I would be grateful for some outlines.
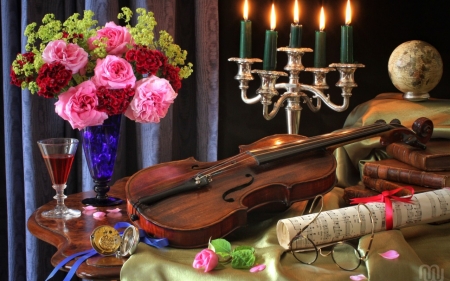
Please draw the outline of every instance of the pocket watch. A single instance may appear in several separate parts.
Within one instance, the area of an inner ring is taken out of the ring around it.
[[[94,229],[90,236],[90,241],[93,248],[96,252],[102,255],[107,256],[115,255],[118,257],[128,257],[132,255],[135,251],[139,242],[140,238],[139,233],[139,229],[132,225],[128,226],[123,232],[122,237],[120,234],[114,227],[107,225],[103,225]]]

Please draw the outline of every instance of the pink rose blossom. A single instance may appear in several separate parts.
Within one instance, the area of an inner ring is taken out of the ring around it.
[[[208,272],[214,269],[218,263],[218,257],[216,253],[209,249],[204,249],[196,255],[193,263],[193,267],[197,269],[202,268],[204,268],[204,272]]]
[[[135,95],[125,113],[125,116],[132,120],[142,123],[159,123],[161,118],[164,118],[170,106],[173,102],[177,95],[167,80],[156,76],[151,76],[151,77],[142,79],[135,84]]]
[[[43,52],[42,57],[45,63],[49,63],[58,62],[65,66],[69,70],[74,74],[80,72],[80,70],[84,70],[87,64],[88,60],[88,53],[82,48],[75,44],[67,43],[63,40],[56,40],[48,43]]]
[[[94,70],[94,75],[92,78],[93,83],[98,87],[103,86],[110,89],[122,89],[128,87],[126,86],[134,87],[136,80],[131,64],[124,59],[112,55],[108,55],[103,59],[98,59],[96,66]]]
[[[88,45],[91,50],[97,48],[93,43],[94,40],[99,40],[102,38],[107,38],[106,45],[106,50],[107,54],[114,55],[121,55],[125,53],[128,49],[127,44],[133,44],[133,41],[131,35],[126,27],[119,26],[112,22],[107,22],[105,27],[97,31],[97,35],[88,39]]]
[[[74,129],[82,129],[89,126],[101,125],[108,116],[106,113],[95,110],[96,105],[99,103],[96,94],[96,86],[90,81],[85,81],[75,87],[71,87],[65,92],[58,96],[58,100],[55,104],[55,111],[59,116],[68,121]]]

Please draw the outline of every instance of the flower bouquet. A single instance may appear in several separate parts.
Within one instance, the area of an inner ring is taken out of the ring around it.
[[[122,113],[131,120],[142,123],[157,123],[164,117],[181,87],[181,80],[188,77],[193,72],[191,63],[185,64],[187,52],[174,43],[172,37],[165,31],[160,31],[159,37],[156,41],[153,30],[157,23],[152,13],[141,8],[137,8],[137,24],[131,27],[130,23],[133,12],[128,8],[123,8],[117,17],[125,22],[125,27],[109,22],[103,27],[96,27],[97,21],[92,19],[95,14],[89,10],[85,11],[83,18],[79,19],[79,14],[74,14],[63,23],[55,19],[54,14],[47,14],[43,19],[41,25],[36,32],[36,23],[31,23],[26,27],[25,34],[27,38],[26,53],[18,54],[12,65],[10,74],[12,83],[46,98],[57,98],[55,105],[56,113],[71,124],[74,129],[82,129],[88,126],[101,125],[108,117]]]
[[[166,114],[181,87],[181,81],[192,73],[192,63],[185,63],[187,52],[174,43],[172,37],[165,31],[160,31],[157,41],[153,32],[156,22],[153,13],[141,8],[135,10],[138,14],[136,26],[130,25],[133,12],[128,8],[122,8],[122,13],[118,14],[118,19],[123,21],[125,26],[120,26],[110,21],[103,27],[97,27],[97,21],[92,19],[95,13],[88,10],[84,12],[83,18],[79,19],[80,14],[74,14],[64,22],[55,19],[54,14],[48,14],[43,18],[41,26],[36,30],[36,23],[32,23],[27,26],[25,32],[27,39],[25,54],[18,54],[11,67],[11,83],[45,98],[56,98],[55,110],[58,115],[69,122],[73,129],[82,130],[82,143],[90,173],[95,183],[96,197],[84,199],[82,203],[97,206],[108,206],[120,204],[123,200],[106,196],[109,189],[108,183],[111,179],[117,152],[121,118],[122,114],[130,119],[140,123],[158,123]]]

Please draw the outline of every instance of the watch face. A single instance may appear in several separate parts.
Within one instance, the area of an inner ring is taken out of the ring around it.
[[[95,229],[92,233],[90,238],[92,247],[96,250],[99,254],[107,256],[115,254],[119,248],[121,244],[121,239],[120,235],[118,231],[112,227],[107,225],[103,225],[105,226],[100,226]]]

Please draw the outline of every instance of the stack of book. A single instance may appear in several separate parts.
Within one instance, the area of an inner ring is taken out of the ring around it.
[[[450,140],[432,140],[427,145],[425,150],[413,147],[403,143],[394,143],[387,146],[386,151],[391,158],[378,161],[366,162],[363,167],[362,176],[362,182],[358,185],[345,188],[344,193],[344,201],[349,204],[350,199],[354,198],[375,196],[386,190],[391,190],[406,186],[412,187],[415,193],[423,192],[450,186]],[[394,195],[401,196],[410,195],[410,193],[406,188]]]

